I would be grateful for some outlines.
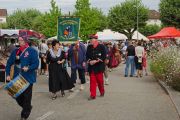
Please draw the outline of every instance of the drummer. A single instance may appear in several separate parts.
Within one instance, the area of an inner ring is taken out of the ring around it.
[[[22,107],[21,118],[21,120],[26,120],[29,116],[31,112],[32,107],[31,103],[32,95],[32,91],[33,83],[37,82],[36,81],[36,74],[35,70],[38,69],[39,62],[38,57],[37,51],[30,47],[29,48],[28,41],[28,37],[26,36],[20,36],[18,39],[18,40],[20,47],[14,50],[11,54],[7,62],[6,68],[6,72],[7,78],[6,76],[7,81],[9,81],[11,80],[10,75],[10,70],[12,65],[14,65],[14,73],[13,78],[14,78],[20,74],[30,83],[30,85],[20,96],[16,98],[17,103]]]

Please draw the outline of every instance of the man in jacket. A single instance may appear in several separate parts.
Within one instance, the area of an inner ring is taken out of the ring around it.
[[[18,97],[16,99],[17,103],[22,107],[21,118],[21,120],[26,120],[29,116],[31,112],[32,107],[31,103],[32,95],[33,82],[34,84],[36,81],[36,69],[37,69],[39,65],[38,54],[36,50],[30,47],[29,48],[28,41],[27,37],[19,37],[18,41],[20,46],[19,48],[14,50],[11,54],[7,62],[6,69],[7,81],[9,81],[11,80],[10,75],[10,69],[13,64],[14,66],[14,73],[13,78],[14,78],[20,74],[30,83],[29,87]]]
[[[98,86],[100,92],[100,96],[103,97],[105,92],[104,87],[103,72],[104,74],[105,68],[105,64],[104,62],[106,58],[106,52],[105,48],[103,44],[99,44],[98,40],[95,38],[94,37],[91,41],[91,45],[88,46],[86,54],[86,57],[88,65],[88,70],[90,77],[90,96],[88,100],[94,100],[96,97],[96,86]]]
[[[86,50],[84,44],[82,43],[78,40],[75,42],[76,43],[71,45],[69,50],[68,51],[68,60],[70,61],[71,65],[71,79],[75,84],[77,79],[77,75],[76,71],[78,71],[79,75],[79,80],[80,78],[81,82],[80,90],[83,90],[84,88],[83,83],[84,85],[86,81],[85,80],[85,67],[86,63],[85,65],[86,59]]]

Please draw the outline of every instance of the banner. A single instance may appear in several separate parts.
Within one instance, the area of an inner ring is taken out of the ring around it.
[[[68,17],[59,17],[58,20],[58,34],[57,36],[58,40],[63,41],[74,41],[78,40],[80,27],[80,18]]]

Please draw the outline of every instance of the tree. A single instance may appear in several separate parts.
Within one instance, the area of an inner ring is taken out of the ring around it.
[[[173,26],[179,28],[180,28],[180,4],[179,0],[161,0],[160,5],[160,11],[161,19],[162,23],[166,26]]]
[[[43,16],[39,17],[37,17],[34,21],[33,25],[35,30],[36,30],[42,33],[47,37],[51,37],[57,35],[57,24],[58,16],[61,16],[61,12],[60,10],[56,4],[57,3],[53,0],[51,0],[51,7],[50,11],[45,13]]]
[[[139,29],[140,33],[141,33],[146,36],[149,36],[154,34],[160,31],[162,27],[157,25],[147,25]]]
[[[77,0],[75,6],[76,10],[74,14],[75,16],[79,16],[81,20],[80,31],[80,37],[85,40],[87,40],[89,35],[91,34],[95,34],[98,31],[103,30],[106,26],[106,17],[107,16],[103,15],[102,11],[96,8],[91,8],[90,5],[89,0]]]
[[[35,9],[29,9],[25,10],[17,10],[11,15],[7,17],[7,23],[9,28],[25,29],[32,29],[32,24],[34,19],[37,17],[42,15],[41,12]]]
[[[89,0],[77,0],[76,3],[75,7],[77,11],[90,10],[90,5]]]
[[[8,28],[7,23],[0,23],[0,29],[7,29]]]
[[[146,25],[146,23],[145,23],[148,19],[148,9],[142,4],[141,0],[126,0],[126,1],[111,8],[108,14],[108,20],[109,28],[113,30],[124,34],[130,39],[132,38],[132,34],[137,30],[137,16],[138,18],[138,26],[141,27]],[[137,14],[137,8],[138,10],[138,17]]]

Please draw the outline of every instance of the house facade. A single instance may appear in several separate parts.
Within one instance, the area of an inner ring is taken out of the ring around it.
[[[7,9],[0,9],[0,23],[6,23],[7,13]]]
[[[158,11],[154,10],[149,10],[148,21],[146,22],[148,26],[149,25],[156,25],[161,26],[162,23],[160,19],[160,13]]]

